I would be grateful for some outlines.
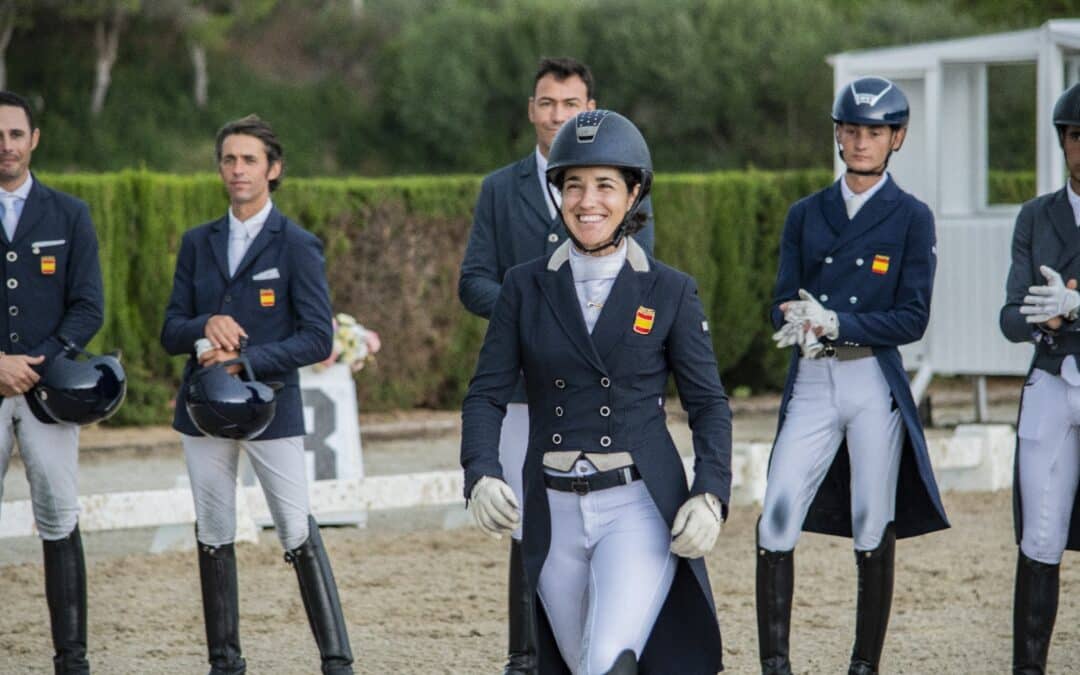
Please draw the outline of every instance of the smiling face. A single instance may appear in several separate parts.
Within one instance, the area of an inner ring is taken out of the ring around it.
[[[563,176],[561,213],[567,228],[582,246],[590,249],[609,241],[633,204],[641,186],[637,185],[630,191],[620,170],[614,167],[570,167]],[[612,249],[603,249],[596,254],[612,253]]]
[[[30,130],[30,123],[24,110],[20,107],[8,105],[0,105],[0,187],[10,192],[22,185],[28,175],[32,153],[38,144],[39,129]]]

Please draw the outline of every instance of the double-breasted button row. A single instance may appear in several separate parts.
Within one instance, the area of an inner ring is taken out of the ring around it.
[[[833,264],[834,260],[833,256],[827,256],[823,259],[825,264]],[[864,262],[864,258],[858,258],[854,261],[856,266],[863,266]]]

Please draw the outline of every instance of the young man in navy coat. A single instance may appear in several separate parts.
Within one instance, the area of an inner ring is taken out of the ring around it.
[[[0,204],[3,226],[0,235],[0,265],[3,269],[3,308],[0,315],[0,494],[16,439],[30,485],[35,520],[44,548],[46,598],[49,608],[55,652],[55,673],[72,674],[90,673],[87,658],[87,611],[85,566],[78,522],[77,469],[79,426],[55,423],[27,395],[55,357],[63,351],[60,336],[83,347],[103,325],[104,299],[96,236],[86,203],[45,186],[30,173],[31,156],[41,136],[29,105],[20,95],[0,91]]]
[[[1018,423],[1013,490],[1015,531],[1019,549],[1014,591],[1013,674],[1036,675],[1044,674],[1058,605],[1061,561],[1065,550],[1080,550],[1080,501],[1077,497],[1080,474],[1080,370],[1077,359],[1080,354],[1080,295],[1076,292],[1080,266],[1080,85],[1074,85],[1060,96],[1052,113],[1060,147],[1064,153],[1069,176],[1063,188],[1025,203],[1017,216],[1012,245],[1012,261],[1006,285],[1007,299],[1000,313],[1000,327],[1007,340],[1034,344],[1032,364],[1023,391]]]
[[[474,212],[474,220],[460,273],[459,297],[469,312],[489,319],[504,278],[509,268],[542,256],[549,256],[568,238],[557,212],[558,191],[547,189],[546,172],[550,147],[562,124],[579,112],[595,109],[593,77],[588,66],[571,58],[545,58],[540,61],[534,79],[534,91],[528,102],[528,114],[536,135],[536,149],[527,156],[488,175],[483,181]],[[520,549],[521,528],[512,533],[509,572],[509,653],[504,675],[531,673],[535,663],[529,600],[531,593],[524,585]],[[524,385],[519,380],[502,426],[500,454],[508,482],[521,501],[521,474],[528,435],[528,416]],[[647,197],[641,208],[648,217],[646,225],[633,236],[646,252],[652,253],[654,236],[650,202]]]
[[[763,512],[758,524],[757,599],[760,655],[763,673],[790,674],[788,642],[793,584],[793,551],[801,530],[853,537],[858,576],[856,632],[849,673],[859,675],[877,673],[892,600],[895,539],[923,534],[948,527],[928,457],[926,442],[898,349],[921,338],[928,322],[936,258],[933,216],[925,204],[900,189],[886,171],[889,156],[903,145],[909,114],[907,99],[896,85],[882,78],[863,77],[843,87],[832,107],[836,141],[847,170],[835,184],[792,205],[784,227],[772,311],[778,346],[794,348],[769,469]]]
[[[284,168],[282,147],[269,125],[253,115],[226,124],[218,133],[216,144],[219,172],[231,199],[227,216],[192,229],[183,236],[160,340],[170,354],[188,356],[173,425],[181,435],[196,508],[199,563],[211,675],[229,675],[246,672],[239,644],[237,581],[235,550],[235,486],[239,449],[245,449],[259,478],[287,560],[296,568],[301,593],[326,674],[352,674],[352,656],[333,575],[315,520],[310,516],[303,442],[305,431],[297,368],[324,360],[332,351],[332,320],[321,241],[276,210],[269,196],[280,184]],[[196,369],[242,356],[246,356],[258,380],[282,382],[273,419],[268,428],[251,442],[205,437],[188,416],[184,400],[187,380]],[[212,348],[196,352],[195,342],[205,337]]]

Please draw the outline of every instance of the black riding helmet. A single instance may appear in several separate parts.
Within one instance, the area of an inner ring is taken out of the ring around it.
[[[1065,129],[1069,126],[1080,126],[1080,84],[1074,84],[1059,97],[1053,109],[1053,122],[1057,130],[1060,145],[1063,147]]]
[[[859,78],[844,86],[837,94],[833,105],[831,118],[835,124],[844,123],[871,126],[889,125],[894,131],[907,127],[910,116],[910,108],[907,98],[901,89],[888,79],[873,76]],[[853,173],[861,175],[882,175],[887,167],[891,149],[883,165],[878,169],[868,171],[848,170]],[[843,161],[843,152],[838,143],[838,152]]]
[[[561,189],[563,174],[567,168],[583,166],[608,166],[630,171],[637,175],[640,187],[636,199],[613,234],[609,242],[591,249],[585,248],[566,227],[568,234],[581,251],[592,252],[618,245],[634,219],[644,199],[650,191],[653,175],[651,156],[645,139],[633,123],[618,113],[608,110],[596,110],[579,113],[561,127],[549,150],[547,173],[548,181]],[[561,210],[558,217],[562,221]]]
[[[102,421],[112,416],[119,409],[126,395],[127,381],[126,375],[117,355],[96,355],[85,351],[64,338],[59,338],[64,345],[64,351],[51,360],[44,375],[27,395],[26,399],[34,416],[44,423],[62,423],[84,425]]]
[[[196,369],[189,378],[184,393],[185,404],[188,415],[199,430],[207,436],[237,440],[250,440],[262,434],[273,420],[276,410],[276,392],[282,385],[276,382],[264,383],[255,380],[248,358],[242,354],[239,358]],[[242,365],[241,375],[230,375],[226,369],[233,365]]]

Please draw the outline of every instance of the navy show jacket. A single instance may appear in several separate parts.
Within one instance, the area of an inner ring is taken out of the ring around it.
[[[1045,264],[1061,274],[1063,280],[1080,279],[1080,232],[1065,187],[1058,191],[1040,196],[1025,203],[1017,216],[1012,240],[1011,263],[1006,284],[1006,300],[999,314],[1000,327],[1004,336],[1012,342],[1030,342],[1035,346],[1030,370],[1038,368],[1055,375],[1060,374],[1062,360],[1070,353],[1080,353],[1080,342],[1076,342],[1080,331],[1080,321],[1065,322],[1058,331],[1046,331],[1026,322],[1025,316],[1019,310],[1030,286],[1046,285],[1046,280],[1038,269]],[[1013,483],[1014,527],[1017,544],[1022,539],[1022,516],[1023,502],[1020,488],[1019,435],[1020,425],[1018,421]],[[1073,501],[1066,549],[1080,551],[1080,492]],[[1024,415],[1022,400],[1018,418]]]
[[[285,386],[278,392],[275,416],[269,427],[255,440],[264,440],[305,435],[298,368],[322,361],[331,354],[333,343],[332,316],[321,240],[280,213],[275,206],[231,278],[228,273],[227,255],[229,232],[228,215],[185,232],[177,259],[172,292],[166,309],[161,341],[168,354],[189,356],[176,404],[173,427],[184,435],[201,435],[187,414],[184,399],[185,383],[197,365],[193,343],[204,336],[206,323],[212,315],[231,315],[250,337],[246,352],[257,380],[268,382],[277,381]]]
[[[104,319],[104,297],[97,238],[86,204],[74,197],[46,186],[35,178],[19,219],[12,241],[0,227],[0,265],[3,271],[3,304],[0,313],[0,350],[6,353],[47,357],[35,370],[42,375],[51,360],[63,351],[61,336],[83,348],[100,329]]]
[[[633,239],[628,239],[627,259],[613,285],[592,333],[588,332],[574,288],[567,241],[552,254],[511,269],[505,278],[463,407],[461,460],[465,473],[465,496],[482,476],[503,477],[498,452],[501,423],[522,371],[529,402],[529,439],[523,471],[525,514],[523,540],[526,574],[534,590],[549,549],[551,529],[559,525],[551,520],[543,477],[542,457],[546,451],[629,452],[663,518],[670,528],[679,507],[692,495],[712,493],[727,507],[731,485],[731,412],[721,383],[704,312],[692,277],[650,259]],[[670,672],[671,663],[679,663],[679,673],[711,675],[722,669],[719,628],[704,560],[680,558],[675,581],[642,655],[642,672]],[[690,421],[695,456],[693,484],[689,488],[681,459],[667,429],[664,402],[666,384],[672,374]],[[566,672],[544,622],[540,622],[540,673]],[[655,312],[651,321],[637,320],[650,309]]]

